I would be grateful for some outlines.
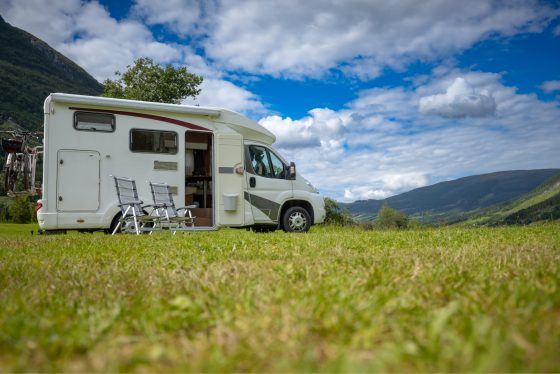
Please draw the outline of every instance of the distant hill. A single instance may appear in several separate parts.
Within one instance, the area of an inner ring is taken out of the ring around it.
[[[425,221],[455,221],[461,219],[474,212],[498,204],[507,202],[517,198],[531,191],[544,182],[555,176],[560,174],[560,169],[543,169],[539,170],[528,170],[506,171],[466,177],[451,181],[442,182],[429,186],[420,188],[382,200],[361,200],[347,204],[340,204],[341,208],[346,209],[359,219],[373,219],[381,207],[385,202],[394,208],[402,211],[411,216],[420,217]]]
[[[16,123],[28,129],[38,129],[42,128],[43,115],[42,111],[43,103],[48,94],[54,92],[60,92],[91,95],[99,95],[102,91],[102,85],[83,69],[69,59],[52,48],[46,43],[32,35],[7,23],[0,16],[0,124],[10,118]]]
[[[530,192],[510,202],[496,205],[486,209],[473,215],[462,223],[467,225],[486,226],[490,226],[510,224],[527,224],[540,221],[560,219],[560,175],[557,175],[540,185]]]

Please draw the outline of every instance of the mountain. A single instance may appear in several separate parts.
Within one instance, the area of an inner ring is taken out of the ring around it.
[[[420,188],[381,200],[361,200],[347,204],[339,204],[341,208],[347,210],[359,219],[373,219],[384,203],[409,215],[423,218],[424,221],[453,221],[463,218],[466,214],[498,204],[513,200],[531,191],[544,182],[553,177],[560,174],[560,169],[543,169],[539,170],[527,170],[505,171],[466,177],[451,181],[442,182],[429,186]]]
[[[41,129],[43,118],[43,103],[48,94],[54,92],[60,92],[91,95],[99,95],[102,91],[102,85],[83,69],[69,59],[52,48],[46,43],[32,35],[7,23],[0,17],[0,124],[10,118],[19,125],[29,129]]]
[[[560,175],[557,175],[540,185],[532,191],[510,202],[496,205],[488,208],[472,216],[460,224],[480,226],[489,226],[511,224],[527,224],[539,221],[560,219]]]

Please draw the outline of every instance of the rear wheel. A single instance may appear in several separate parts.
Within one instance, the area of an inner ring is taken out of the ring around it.
[[[133,231],[134,231],[134,226],[132,222],[130,221],[123,221],[121,225],[119,225],[120,220],[121,222],[122,213],[118,213],[113,219],[110,227],[108,231],[106,231],[107,234],[111,234],[115,231],[115,227],[116,229],[118,224],[119,226],[115,234],[129,233]]]
[[[295,206],[290,208],[285,211],[282,217],[282,227],[285,232],[298,232],[300,233],[308,231],[311,225],[311,219],[309,214],[307,210],[299,206]]]

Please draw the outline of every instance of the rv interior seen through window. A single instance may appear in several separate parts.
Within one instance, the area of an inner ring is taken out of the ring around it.
[[[74,128],[77,130],[87,131],[108,132],[113,132],[115,129],[115,118],[113,114],[105,113],[79,112],[74,112]]]
[[[130,132],[130,150],[134,152],[160,153],[169,154],[177,154],[177,133],[168,131],[160,131],[137,129],[132,129]]]
[[[251,145],[249,148],[250,164],[255,174],[265,177],[283,179],[285,178],[285,170],[286,168],[283,162],[274,153],[269,151],[266,147]]]

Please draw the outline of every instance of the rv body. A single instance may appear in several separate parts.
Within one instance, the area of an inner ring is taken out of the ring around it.
[[[263,127],[241,115],[224,109],[156,103],[55,93],[47,97],[44,104],[44,149],[42,199],[38,203],[37,217],[41,230],[110,230],[117,223],[120,211],[112,175],[130,177],[136,181],[140,198],[147,206],[152,200],[148,181],[170,184],[176,206],[195,205],[191,213],[196,216],[194,230],[211,230],[222,226],[239,227],[256,226],[269,229],[280,227],[288,231],[306,231],[311,224],[323,222],[325,215],[324,202],[317,190],[295,171],[295,165],[287,163],[271,146],[276,137]]]

